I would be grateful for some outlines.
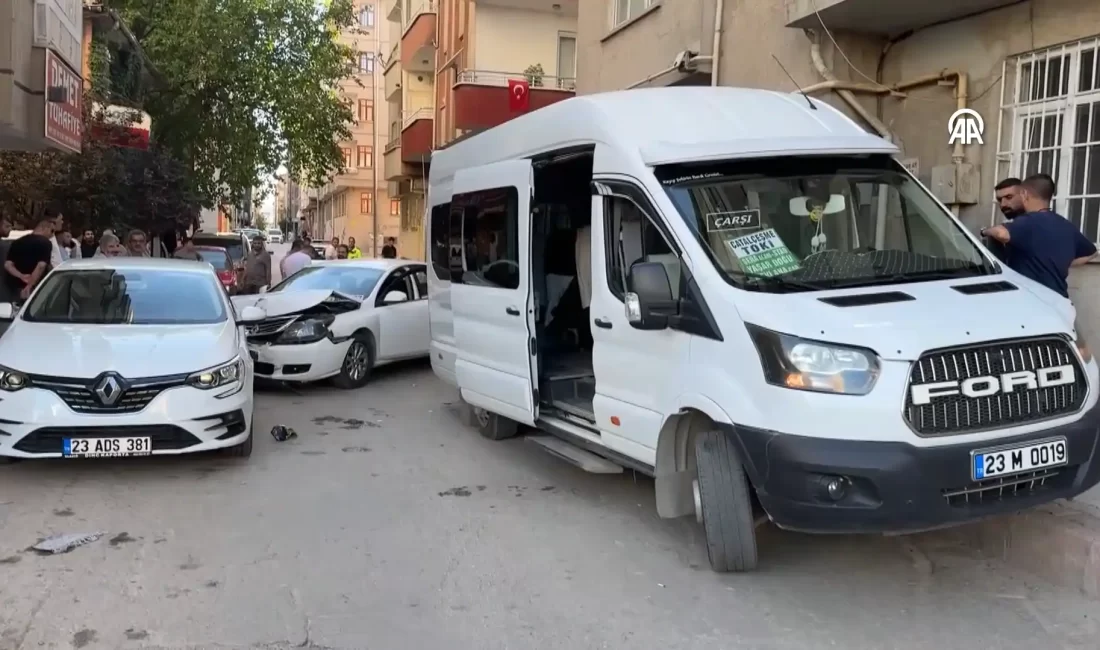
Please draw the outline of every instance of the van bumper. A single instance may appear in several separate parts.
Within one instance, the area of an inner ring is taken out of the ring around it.
[[[983,445],[965,444],[923,448],[899,442],[855,441],[812,438],[729,424],[725,428],[743,451],[746,471],[768,516],[780,528],[811,533],[911,533],[957,525],[1000,514],[1012,513],[1058,499],[1074,497],[1100,483],[1100,460],[1097,456],[1100,433],[1100,403],[1075,422]],[[971,452],[977,448],[1023,445],[1062,435],[1067,439],[1068,463],[1049,472],[1044,480],[1004,485],[1032,475],[1025,474],[976,482],[971,477]],[[827,485],[838,477],[846,478],[843,497],[830,496]]]

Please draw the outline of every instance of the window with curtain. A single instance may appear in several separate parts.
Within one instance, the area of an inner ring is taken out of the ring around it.
[[[360,27],[371,28],[375,26],[375,10],[373,5],[368,4],[362,7],[359,14],[359,19]]]

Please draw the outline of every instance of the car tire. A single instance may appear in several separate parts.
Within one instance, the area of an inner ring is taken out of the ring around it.
[[[373,339],[370,334],[355,334],[342,362],[339,374],[333,378],[333,384],[340,389],[348,390],[362,387],[368,383],[373,367],[375,354]]]
[[[467,413],[466,420],[479,431],[480,435],[488,439],[496,441],[508,439],[517,435],[519,428],[519,423],[489,412],[484,409],[466,404]]]
[[[226,455],[230,457],[241,458],[247,458],[251,456],[253,450],[254,436],[254,432],[250,426],[249,434],[245,441],[224,450]]]
[[[748,572],[756,569],[758,558],[751,492],[740,454],[728,436],[719,431],[706,431],[697,436],[695,445],[697,476],[694,486],[697,513],[703,525],[709,561],[714,572]]]

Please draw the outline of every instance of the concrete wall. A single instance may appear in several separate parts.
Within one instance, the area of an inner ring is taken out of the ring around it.
[[[553,77],[563,76],[558,73],[558,33],[573,34],[577,28],[577,17],[548,12],[529,11],[483,4],[477,7],[474,65],[477,70],[512,73],[521,72],[529,66],[540,63],[546,75]],[[573,71],[568,71],[564,76],[571,76]]]
[[[429,109],[433,107],[434,79],[432,74],[427,72],[414,72],[404,71],[404,83],[402,103],[404,115],[409,115],[421,109]]]

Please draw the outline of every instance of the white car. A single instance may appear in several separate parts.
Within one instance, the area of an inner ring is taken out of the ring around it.
[[[430,338],[427,293],[427,270],[425,264],[389,259],[315,261],[263,294],[232,297],[238,311],[251,306],[263,310],[268,318],[248,328],[248,345],[258,376],[286,382],[308,382],[331,378],[338,387],[349,389],[365,386],[373,368],[390,362],[427,356]]]
[[[234,456],[249,457],[253,444],[253,369],[243,331],[251,316],[257,323],[264,315],[256,310],[235,312],[212,267],[206,263],[164,259],[114,257],[70,261],[47,275],[16,315],[9,303],[0,304],[0,318],[13,321],[0,342],[0,457],[33,458],[171,455],[222,449]]]
[[[277,229],[269,229],[266,233],[266,237],[267,243],[272,244],[279,244],[283,243],[283,235],[281,231]]]

